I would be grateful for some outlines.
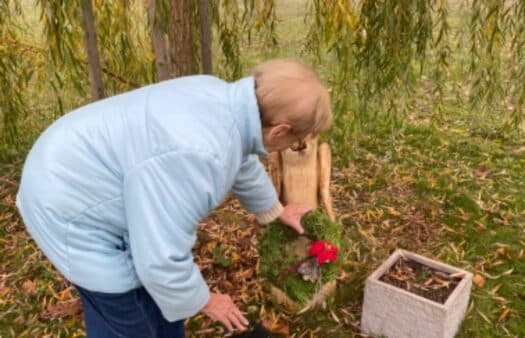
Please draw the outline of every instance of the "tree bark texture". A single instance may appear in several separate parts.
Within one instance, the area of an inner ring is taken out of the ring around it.
[[[83,21],[85,37],[86,48],[88,59],[88,66],[92,92],[92,97],[94,101],[101,99],[105,97],[101,66],[97,40],[97,36],[95,22],[92,0],[81,0]]]
[[[212,74],[212,61],[211,46],[212,42],[211,21],[209,6],[209,0],[199,0],[199,4],[200,32],[201,52],[201,56],[203,71],[204,74]]]
[[[160,81],[166,80],[170,78],[170,67],[167,49],[167,42],[162,26],[161,17],[162,19],[161,12],[162,8],[161,3],[157,3],[162,0],[148,0],[148,15],[151,33],[152,44],[155,57],[155,63],[157,76],[157,80]]]
[[[195,73],[196,64],[193,46],[192,13],[192,0],[169,0],[168,4],[169,12],[169,33],[168,33],[170,41],[170,57],[172,65],[172,74],[175,76],[181,76],[190,75]]]

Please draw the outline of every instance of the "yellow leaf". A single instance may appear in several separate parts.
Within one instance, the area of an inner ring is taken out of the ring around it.
[[[386,207],[390,214],[394,216],[399,217],[401,216],[401,213],[393,208],[394,207]]]
[[[501,288],[502,284],[499,284],[497,285],[493,288],[490,290],[490,294],[495,295],[498,291]]]
[[[37,292],[36,287],[36,283],[30,280],[26,280],[22,285],[23,289],[26,296],[32,296],[36,294]]]
[[[476,310],[481,317],[489,324],[492,325],[492,323],[487,317],[484,313],[479,310]]]
[[[0,287],[0,298],[4,298],[10,291],[11,289],[8,287]]]
[[[476,274],[473,278],[473,282],[477,287],[482,288],[484,287],[485,281],[484,277],[478,274]]]
[[[501,312],[501,313],[498,319],[499,322],[500,320],[500,322],[504,320],[509,314],[510,313],[510,309],[506,308]]]
[[[231,258],[232,262],[236,263],[237,262],[239,261],[241,257],[235,252],[232,252],[231,254]]]
[[[335,321],[340,324],[341,323],[339,319],[336,315],[333,310],[330,309],[330,313],[332,317],[334,320]]]

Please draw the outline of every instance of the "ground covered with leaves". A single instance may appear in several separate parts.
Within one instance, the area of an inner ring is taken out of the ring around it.
[[[354,135],[348,117],[353,111],[343,111],[335,106],[336,122],[326,139],[330,141],[334,162],[331,190],[334,198],[337,220],[349,248],[339,259],[341,268],[333,301],[327,308],[296,314],[273,304],[262,286],[258,245],[265,228],[256,224],[254,217],[244,212],[236,200],[230,199],[199,225],[198,241],[194,249],[194,256],[212,290],[230,294],[251,321],[260,321],[277,335],[299,338],[310,337],[361,337],[359,326],[365,278],[397,248],[403,248],[470,271],[474,274],[474,284],[466,316],[458,337],[525,337],[525,139],[518,137],[510,138],[500,133],[494,121],[464,105],[469,91],[453,84],[467,76],[468,60],[460,53],[450,66],[449,85],[439,113],[430,103],[434,94],[424,79],[417,91],[396,99],[404,100],[408,112],[401,123],[384,119],[384,124],[370,126]],[[24,152],[13,152],[8,163],[0,163],[0,337],[85,337],[81,309],[76,292],[53,268],[29,237],[18,215],[14,204]],[[304,53],[304,34],[308,29],[303,21],[304,1],[282,0],[280,5],[278,32],[281,36],[279,48],[272,50],[255,41],[242,48],[242,59],[248,66],[275,56],[300,57],[324,72],[334,60],[312,61],[312,56]],[[221,337],[226,334],[222,326],[201,315],[197,315],[186,322],[188,337]],[[28,137],[24,144],[31,144],[38,133],[57,115],[53,110],[51,116],[43,122],[31,115],[21,126]],[[457,14],[450,25],[461,28],[467,25],[468,17]],[[53,107],[55,97],[46,94],[40,95]],[[334,102],[346,92],[332,92]],[[386,106],[380,105],[370,111],[384,111]]]
[[[396,248],[404,248],[474,272],[474,285],[468,310],[459,337],[522,337],[525,333],[525,184],[525,145],[505,145],[499,141],[438,129],[429,125],[409,125],[391,143],[380,132],[367,134],[354,148],[355,156],[348,166],[334,168],[332,190],[334,196],[338,220],[345,238],[352,243],[346,255],[340,257],[342,266],[333,303],[327,308],[295,314],[271,303],[261,284],[257,246],[265,228],[256,224],[252,215],[246,214],[232,198],[201,224],[194,255],[212,290],[230,294],[251,321],[261,321],[276,334],[295,337],[344,337],[359,336],[359,324],[365,278]],[[78,298],[74,290],[51,266],[26,233],[14,205],[21,163],[2,165],[0,183],[0,337],[82,337],[84,333]],[[188,336],[193,337],[221,337],[225,330],[202,315],[197,315],[187,321]]]

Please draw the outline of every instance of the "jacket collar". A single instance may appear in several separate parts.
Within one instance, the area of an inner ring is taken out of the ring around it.
[[[255,81],[253,76],[248,76],[230,84],[229,96],[230,106],[234,114],[234,119],[240,134],[241,138],[243,155],[246,156],[252,154],[267,156],[268,154],[263,144],[261,118],[255,93]]]

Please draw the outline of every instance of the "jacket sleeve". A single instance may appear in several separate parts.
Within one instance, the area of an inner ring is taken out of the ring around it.
[[[170,322],[193,316],[206,305],[209,299],[209,289],[192,257],[191,249],[195,242],[197,225],[210,211],[214,194],[213,179],[217,174],[209,159],[193,154],[179,154],[162,155],[144,162],[134,169],[126,176],[124,184],[124,199],[131,252],[138,277],[157,304],[165,318]]]
[[[274,187],[270,179],[263,166],[256,155],[250,155],[245,157],[237,174],[232,191],[239,200],[245,209],[256,214],[259,223],[267,223],[273,220],[279,216],[283,209],[279,201]]]

